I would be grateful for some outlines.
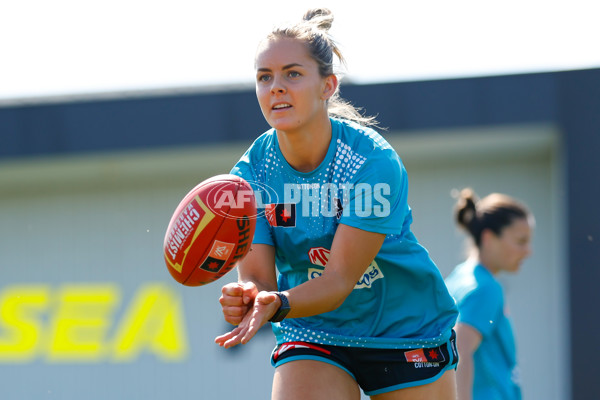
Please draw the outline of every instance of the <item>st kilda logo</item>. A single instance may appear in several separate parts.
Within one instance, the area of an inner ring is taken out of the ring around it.
[[[280,204],[267,204],[265,208],[266,217],[270,225],[276,227],[296,227],[296,203],[282,203]]]

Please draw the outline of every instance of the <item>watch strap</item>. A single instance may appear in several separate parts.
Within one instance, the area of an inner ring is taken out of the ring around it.
[[[284,293],[280,292],[272,292],[275,294],[280,298],[281,304],[279,308],[275,313],[269,320],[269,322],[279,322],[283,320],[287,315],[291,309],[289,303],[287,296]]]

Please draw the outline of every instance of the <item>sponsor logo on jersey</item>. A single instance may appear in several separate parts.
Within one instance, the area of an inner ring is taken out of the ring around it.
[[[373,281],[384,277],[382,272],[375,260],[373,260],[353,289],[360,289],[371,288]],[[310,262],[321,267],[325,267],[329,259],[330,250],[323,247],[316,247],[310,249],[308,254]],[[308,280],[313,279],[322,275],[324,269],[320,268],[309,268],[308,273]]]
[[[309,258],[311,263],[317,265],[324,267],[327,263],[329,258],[330,253],[329,249],[322,247],[318,247],[309,249]]]

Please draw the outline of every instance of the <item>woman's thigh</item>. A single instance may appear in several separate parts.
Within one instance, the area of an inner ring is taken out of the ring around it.
[[[457,396],[456,387],[456,381],[455,370],[452,369],[445,372],[440,378],[433,382],[424,385],[407,388],[377,395],[371,396],[371,400],[429,400],[433,399],[440,400],[456,400]]]
[[[341,368],[324,362],[312,360],[294,360],[278,366],[275,370],[272,392],[272,400],[360,400],[360,389],[353,377]]]

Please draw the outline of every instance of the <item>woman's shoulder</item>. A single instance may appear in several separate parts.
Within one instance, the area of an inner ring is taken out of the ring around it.
[[[273,146],[275,138],[275,132],[273,129],[269,129],[256,138],[240,158],[230,172],[233,174],[242,176],[246,178],[248,174],[254,175],[254,168],[266,159],[273,150]]]
[[[273,152],[274,146],[276,140],[275,129],[269,129],[256,138],[251,144],[243,155],[242,160],[246,159],[254,162],[262,159],[268,156],[269,152]]]
[[[276,138],[275,130],[272,128],[264,132],[253,141],[248,150],[248,152],[255,152],[264,151],[269,148],[273,145]]]
[[[338,153],[342,155],[349,160],[356,158],[360,161],[360,165],[366,164],[371,168],[376,168],[382,173],[391,173],[395,175],[400,174],[403,167],[402,161],[394,149],[384,137],[373,128],[361,125],[352,121],[332,119],[334,125],[334,129],[338,128],[338,133],[333,136],[337,139]]]
[[[491,304],[496,304],[497,307],[501,307],[504,301],[504,298],[502,286],[486,268],[479,264],[474,267],[473,274],[473,278],[476,283],[472,290],[473,297],[481,299],[484,298]]]
[[[350,145],[357,150],[363,149],[367,151],[379,150],[384,151],[395,151],[389,143],[375,128],[362,125],[353,121],[342,119],[331,118],[335,130],[336,125],[341,133],[338,136],[338,141],[349,144]]]
[[[450,275],[446,279],[446,284],[455,291],[472,292],[486,292],[501,293],[502,289],[499,283],[487,269],[479,264],[473,263],[467,261],[457,265]]]

